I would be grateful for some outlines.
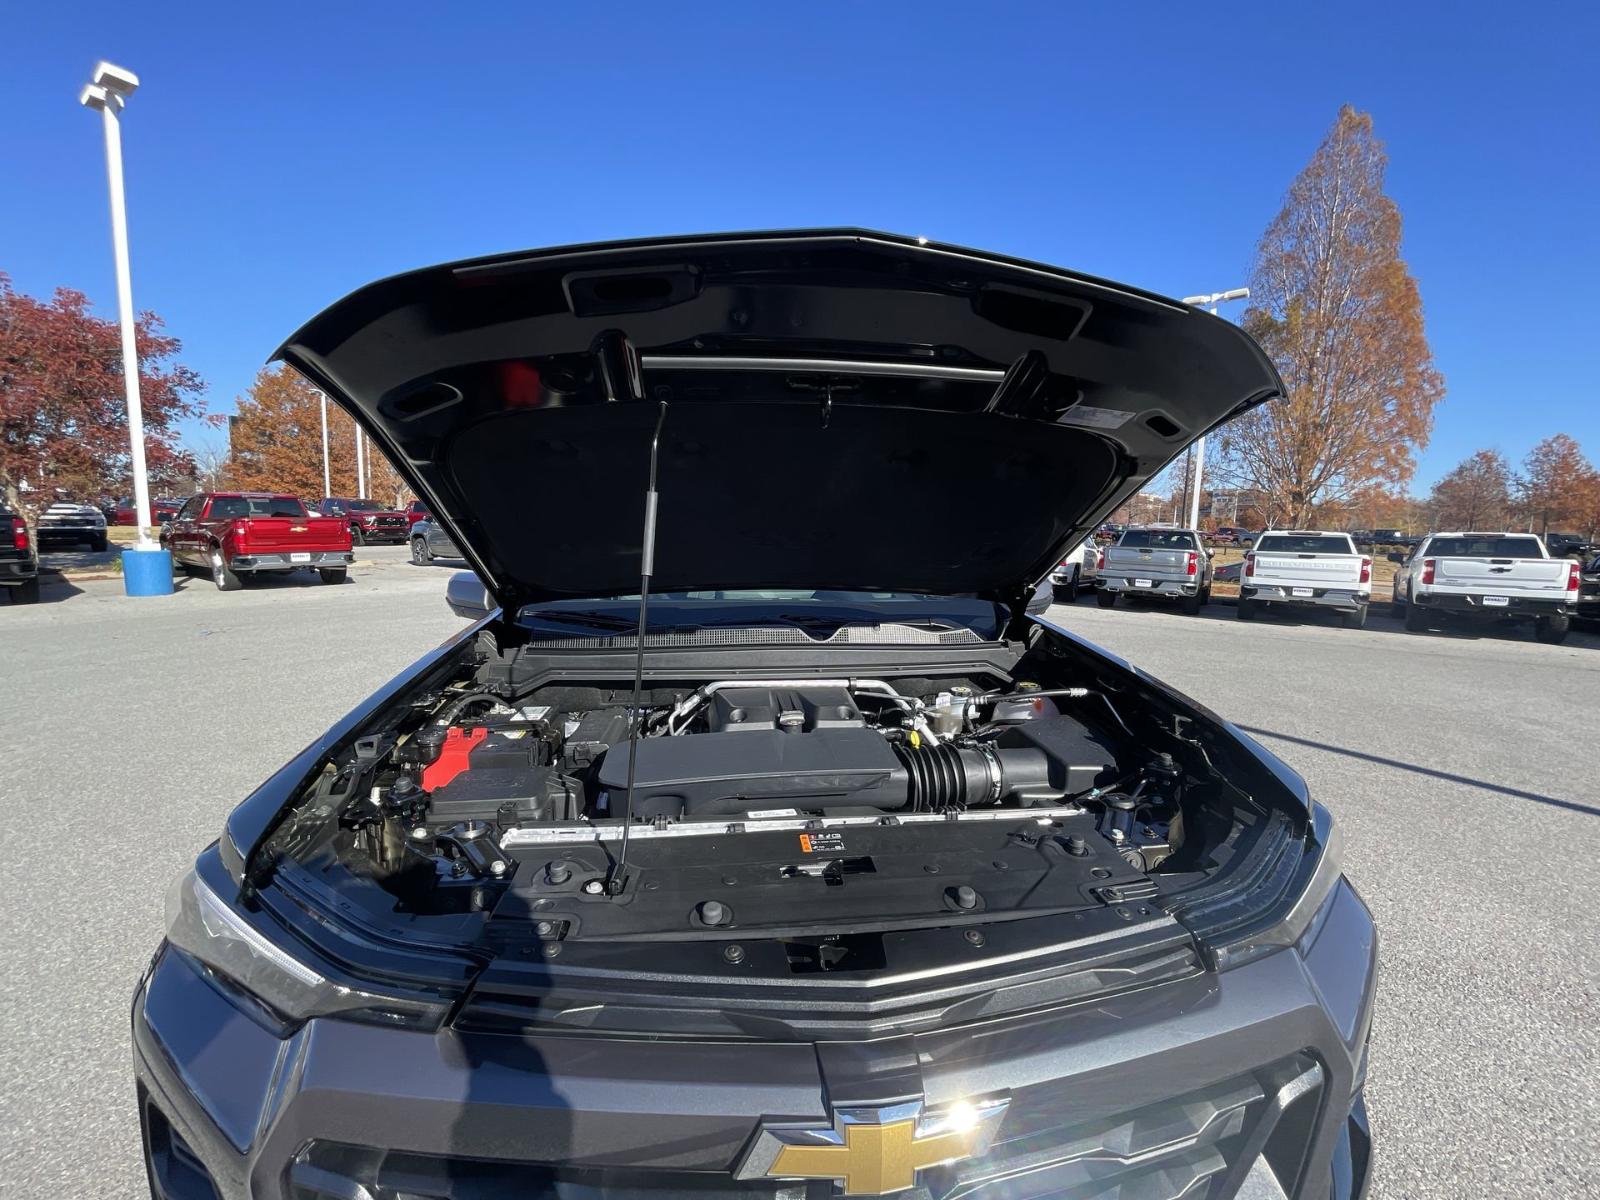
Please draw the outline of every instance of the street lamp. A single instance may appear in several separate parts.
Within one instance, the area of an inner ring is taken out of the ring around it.
[[[1193,446],[1194,466],[1190,486],[1188,524],[1190,528],[1198,529],[1200,496],[1204,466],[1205,439],[1202,435]],[[1246,299],[1250,294],[1249,288],[1236,288],[1227,291],[1183,298],[1182,303],[1208,309],[1213,316],[1218,315],[1218,307],[1221,303]]]
[[[151,522],[139,382],[139,373],[128,249],[119,117],[127,99],[140,85],[135,74],[102,60],[95,68],[92,79],[80,94],[80,103],[102,113],[105,141],[124,371],[139,550],[155,549],[147,534]]]
[[[327,420],[327,397],[325,393],[319,390],[321,421],[321,438],[323,473],[324,479],[323,497],[331,497],[331,488]]]

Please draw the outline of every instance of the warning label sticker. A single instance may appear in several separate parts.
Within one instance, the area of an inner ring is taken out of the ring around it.
[[[835,853],[844,851],[844,836],[842,831],[819,831],[799,834],[800,849],[806,854]]]

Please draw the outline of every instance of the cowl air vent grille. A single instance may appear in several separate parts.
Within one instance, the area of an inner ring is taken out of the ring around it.
[[[801,629],[782,627],[695,630],[676,632],[647,633],[644,640],[646,648],[688,648],[757,645],[799,645],[814,646],[867,645],[980,645],[984,640],[971,629],[928,629],[910,625],[886,624],[871,626],[843,626],[825,637],[816,637]],[[633,647],[638,640],[633,633],[587,637],[549,636],[533,630],[530,637],[542,647],[599,649]]]

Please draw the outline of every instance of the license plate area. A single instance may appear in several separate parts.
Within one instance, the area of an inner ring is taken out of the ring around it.
[[[1136,588],[1150,588],[1155,585],[1152,579],[1135,578],[1133,582]]]
[[[291,563],[309,563],[312,555],[308,552],[291,552],[288,557]]]
[[[1314,593],[1314,589],[1307,587],[1294,587],[1292,590],[1292,596],[1302,598],[1311,598]]]
[[[1486,607],[1506,607],[1509,603],[1509,598],[1505,596],[1497,596],[1487,595],[1482,598],[1482,604]]]

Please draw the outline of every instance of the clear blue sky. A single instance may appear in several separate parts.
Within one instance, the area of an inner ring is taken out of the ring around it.
[[[1540,437],[1566,430],[1600,460],[1594,345],[1600,321],[1600,100],[1593,59],[1600,33],[1595,5],[1104,5],[806,5],[156,4],[14,4],[0,51],[0,266],[28,293],[75,286],[110,314],[114,296],[99,123],[75,99],[96,58],[109,57],[143,77],[125,120],[135,303],[163,315],[224,412],[281,338],[325,304],[372,278],[434,261],[576,240],[738,228],[859,224],[1035,257],[1179,296],[1243,284],[1256,240],[1343,101],[1371,111],[1391,156],[1389,187],[1406,217],[1405,255],[1422,288],[1430,339],[1449,390],[1416,483],[1420,488],[1482,444],[1519,458]]]

